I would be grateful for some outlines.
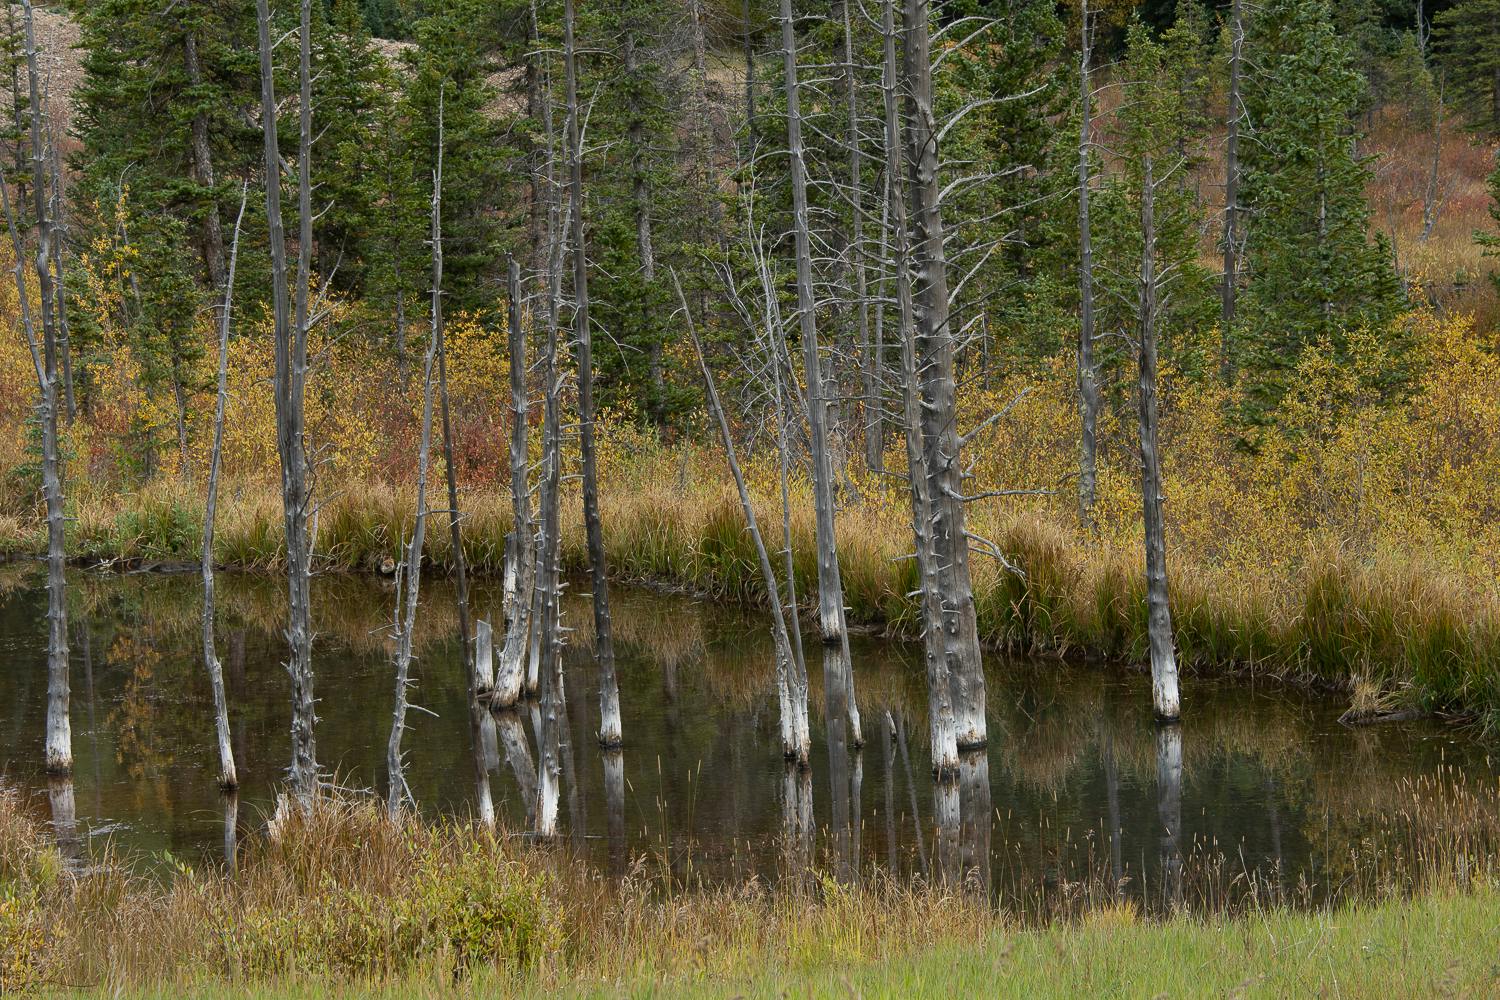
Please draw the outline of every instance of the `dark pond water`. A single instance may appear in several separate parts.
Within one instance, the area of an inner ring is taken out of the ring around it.
[[[1203,897],[1231,886],[1291,887],[1319,899],[1355,877],[1371,851],[1418,850],[1412,824],[1446,822],[1423,802],[1450,801],[1450,784],[1494,792],[1500,770],[1488,747],[1461,731],[1427,721],[1353,732],[1336,723],[1344,702],[1278,686],[1186,679],[1181,729],[1153,726],[1147,677],[1121,670],[989,657],[990,747],[966,759],[959,789],[934,789],[925,742],[925,685],[916,648],[857,638],[852,651],[867,746],[853,750],[824,724],[817,646],[810,646],[815,753],[810,774],[788,773],[780,757],[767,628],[756,615],[706,602],[618,588],[615,611],[625,734],[623,803],[606,796],[605,764],[593,736],[598,714],[587,605],[579,594],[568,602],[567,731],[561,825],[574,850],[606,870],[635,865],[685,881],[774,880],[799,860],[852,879],[876,870],[932,879],[956,866],[1004,900],[1075,894],[1101,876],[1144,899],[1163,886]],[[75,771],[72,790],[82,851],[109,841],[147,862],[222,860],[225,809],[216,787],[210,693],[200,658],[197,577],[75,573],[70,578]],[[382,581],[327,576],[314,582],[319,757],[345,786],[382,789],[393,679],[385,636],[394,594]],[[220,582],[220,649],[225,662],[239,772],[238,837],[252,837],[270,813],[289,752],[288,682],[282,665],[284,596],[278,579],[224,575]],[[410,716],[408,782],[424,813],[472,814],[479,783],[464,676],[459,667],[451,590],[441,580],[424,587],[415,701],[435,714]],[[0,567],[0,779],[23,788],[41,816],[49,810],[48,782],[41,769],[45,694],[45,591],[35,566]],[[523,792],[503,753],[490,754],[486,776],[501,820],[518,831],[528,823]],[[473,602],[481,615],[500,606],[498,589],[481,581]],[[530,739],[532,721],[524,711],[517,729]]]

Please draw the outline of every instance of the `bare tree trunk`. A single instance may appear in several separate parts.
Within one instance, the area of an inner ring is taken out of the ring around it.
[[[53,237],[51,244],[53,269],[56,276],[56,310],[57,346],[61,369],[64,413],[70,427],[76,415],[66,291],[64,276],[64,257],[67,240],[67,201],[56,122],[49,117],[47,123],[49,138],[49,160],[54,200]]]
[[[507,555],[506,580],[506,632],[491,702],[496,708],[512,707],[520,697],[527,654],[531,644],[536,576],[536,562],[528,480],[528,404],[526,384],[527,358],[525,335],[521,317],[521,288],[519,264],[513,257],[508,264],[508,329],[512,423],[509,455],[511,482],[513,526]]]
[[[863,191],[862,179],[857,66],[855,59],[850,8],[851,0],[843,0],[843,21],[845,70],[847,89],[850,187],[849,194],[852,210],[850,252],[855,281],[856,315],[862,382],[864,456],[866,467],[871,472],[881,471],[883,464],[883,434],[877,390],[877,362],[872,350],[864,240]]]
[[[474,666],[472,658],[470,614],[466,559],[462,541],[461,517],[456,480],[457,471],[454,453],[454,437],[450,414],[446,370],[446,347],[441,302],[439,297],[434,303],[437,350],[438,393],[442,424],[444,460],[446,472],[450,541],[456,584],[457,612],[460,642],[460,651],[466,675],[472,673]]]
[[[1418,242],[1425,243],[1430,237],[1439,217],[1443,200],[1440,184],[1442,169],[1443,133],[1446,109],[1444,95],[1444,84],[1440,82],[1437,88],[1435,100],[1433,130],[1433,143],[1428,176],[1423,195],[1423,226]]]
[[[915,337],[915,318],[908,258],[909,238],[906,207],[899,184],[903,136],[897,101],[896,29],[893,0],[882,4],[886,146],[886,169],[894,190],[889,202],[887,241],[892,253],[902,365],[903,417],[915,552],[918,569],[924,655],[929,695],[929,733],[935,775],[955,775],[959,762],[952,686],[944,636],[945,619],[941,598],[942,588],[933,537],[934,513],[927,465]]]
[[[5,197],[5,210],[15,253],[15,272],[22,323],[32,357],[40,395],[39,413],[42,430],[42,477],[48,527],[48,700],[45,745],[45,768],[54,775],[71,774],[72,762],[65,567],[65,516],[58,426],[59,416],[57,355],[59,347],[54,307],[61,276],[52,274],[53,225],[48,210],[47,170],[43,134],[44,103],[42,99],[32,4],[23,0],[24,44],[29,86],[32,187],[38,237],[35,258],[43,333],[39,350],[24,275],[26,252],[7,193]]]
[[[608,592],[608,574],[598,497],[592,355],[592,333],[589,317],[588,284],[583,203],[581,110],[578,102],[573,0],[565,0],[565,63],[570,197],[575,310],[574,315],[578,373],[578,398],[583,488],[583,508],[590,566],[595,630],[595,655],[599,665],[600,715],[599,743],[606,748],[618,748],[623,741]]]
[[[783,571],[785,579],[785,605],[788,617],[787,624],[792,654],[787,686],[793,712],[796,732],[804,734],[809,730],[807,720],[809,683],[802,633],[791,525],[790,476],[791,448],[787,433],[790,420],[783,374],[791,369],[789,359],[784,358],[784,330],[779,310],[779,289],[767,255],[757,237],[756,262],[760,277],[763,302],[764,329],[771,370],[778,459],[778,480],[781,515]],[[810,745],[810,740],[799,736],[799,740]]]
[[[825,651],[825,694],[839,693],[847,702],[851,744],[863,743],[850,663],[841,578],[836,542],[832,468],[828,442],[827,387],[821,371],[813,281],[809,207],[798,90],[796,41],[790,0],[779,0],[787,107],[787,122],[793,201],[797,296],[806,384],[808,420],[811,440],[818,562],[820,621]]]
[[[210,191],[210,201],[202,221],[203,256],[210,283],[216,290],[222,288],[226,279],[222,228],[217,198],[213,192],[216,182],[209,143],[209,126],[206,113],[201,110],[193,115],[190,126],[194,181]],[[184,63],[189,85],[194,88],[202,87],[203,80],[195,33],[189,29],[184,35]]]
[[[434,403],[434,367],[441,353],[443,256],[441,218],[444,140],[443,101],[440,93],[438,115],[437,163],[434,173],[430,235],[432,250],[431,330],[423,377],[423,406],[417,465],[416,506],[412,533],[402,565],[397,571],[395,694],[392,725],[387,748],[387,765],[390,784],[387,803],[388,814],[396,819],[411,795],[404,776],[402,747],[408,703],[409,672],[412,655],[412,639],[417,615],[427,513],[426,490],[430,459]],[[461,633],[467,650],[467,623],[462,621],[467,609],[461,604]],[[465,656],[465,675],[472,676],[471,664]]]
[[[541,704],[538,710],[538,773],[534,831],[546,839],[556,836],[561,774],[562,674],[561,588],[559,574],[560,542],[560,490],[561,444],[558,301],[560,297],[562,235],[568,227],[559,218],[559,207],[555,202],[549,213],[553,219],[549,269],[548,319],[543,361],[544,406],[543,437],[543,469],[539,504],[540,508],[537,561],[538,623],[538,667]],[[550,99],[543,107],[550,143]]]
[[[641,278],[648,288],[654,287],[656,280],[656,266],[652,232],[652,191],[644,160],[646,142],[640,107],[632,107],[627,140],[631,159],[632,191],[636,226],[637,248],[641,263]],[[664,396],[663,345],[659,338],[653,338],[647,347],[648,380],[651,394],[647,402],[647,414],[658,429],[665,424]],[[634,78],[640,70],[637,52],[637,24],[632,20],[627,22],[623,41],[624,69],[627,77]]]
[[[1233,0],[1230,17],[1231,44],[1226,151],[1226,195],[1223,252],[1224,269],[1221,297],[1221,377],[1227,382],[1233,375],[1233,353],[1232,328],[1235,316],[1238,275],[1239,208],[1238,193],[1240,175],[1239,152],[1239,125],[1244,116],[1241,88],[1241,68],[1244,33],[1241,0]]]
[[[1153,687],[1153,704],[1157,719],[1168,722],[1180,718],[1180,702],[1167,583],[1161,469],[1158,445],[1157,364],[1157,301],[1160,283],[1156,270],[1156,239],[1154,213],[1155,186],[1153,164],[1149,155],[1143,163],[1141,214],[1142,253],[1139,310],[1140,337],[1139,372],[1139,423],[1142,463],[1142,490],[1145,543],[1149,639]]]
[[[779,588],[737,456],[729,426],[692,320],[690,309],[674,272],[672,278],[702,373],[711,418],[715,421],[731,472],[735,481],[747,527],[756,549],[759,566],[772,610],[773,638],[776,654],[776,680],[781,722],[781,733],[784,756],[804,767],[809,764],[810,742],[804,685],[800,705],[793,702],[791,677],[795,670],[791,643],[779,594]]]
[[[915,319],[918,372],[921,384],[924,458],[932,507],[932,547],[938,566],[944,617],[944,636],[960,750],[981,748],[987,741],[984,680],[970,574],[956,414],[953,337],[949,322],[949,299],[938,174],[939,162],[934,112],[927,0],[904,0],[905,63],[904,73],[909,125],[907,148],[911,206],[912,246],[916,274]]]
[[[1091,530],[1094,524],[1093,510],[1097,487],[1097,424],[1100,402],[1096,365],[1094,359],[1094,274],[1090,217],[1092,84],[1091,77],[1092,33],[1088,0],[1082,0],[1082,51],[1080,67],[1080,97],[1081,119],[1078,163],[1080,254],[1080,336],[1078,348],[1079,396],[1082,426],[1080,455],[1079,504],[1080,522]]]
[[[282,217],[280,188],[281,162],[277,132],[277,103],[274,87],[274,57],[268,0],[257,0],[267,212],[270,236],[275,334],[275,386],[278,450],[281,464],[289,599],[287,635],[290,655],[287,665],[292,689],[292,762],[289,774],[294,793],[309,806],[319,781],[315,739],[315,704],[311,658],[310,588],[311,550],[308,523],[311,502],[305,434],[304,404],[310,312],[308,300],[312,235],[310,160],[311,130],[310,0],[301,0],[298,198],[300,223],[295,314],[290,300],[285,232]]]
[[[758,127],[755,96],[756,78],[754,52],[752,42],[752,29],[754,24],[751,4],[751,0],[743,0],[743,51],[745,66],[745,94],[747,129],[749,140],[749,147],[753,152],[758,142]]]
[[[242,190],[241,206],[234,227],[232,245],[224,287],[224,302],[220,318],[218,374],[213,444],[210,459],[205,507],[201,562],[201,570],[204,594],[202,620],[204,656],[214,699],[216,731],[220,762],[220,786],[228,790],[237,787],[238,781],[232,746],[225,688],[221,664],[217,656],[214,627],[215,605],[215,589],[213,547],[218,488],[221,465],[225,412],[228,395],[227,382],[228,346],[233,300],[233,287],[241,226],[244,217],[247,190]]]

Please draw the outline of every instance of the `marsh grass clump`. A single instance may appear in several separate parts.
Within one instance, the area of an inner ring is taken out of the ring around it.
[[[456,822],[424,824],[411,817],[393,823],[373,801],[323,797],[306,816],[293,809],[247,845],[233,874],[179,864],[167,875],[136,873],[127,861],[107,852],[86,867],[69,871],[44,860],[54,855],[40,826],[23,815],[13,794],[0,803],[0,824],[7,832],[0,925],[0,956],[17,984],[173,983],[191,992],[191,984],[206,980],[247,983],[311,976],[346,981],[399,976],[418,968],[445,968],[455,978],[478,966],[514,973],[533,971],[557,953],[563,938],[553,877],[545,864],[501,838]]]

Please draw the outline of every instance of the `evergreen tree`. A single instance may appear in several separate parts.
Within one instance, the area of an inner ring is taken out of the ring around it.
[[[681,152],[682,95],[686,92],[672,69],[682,61],[673,46],[673,22],[681,7],[672,0],[644,0],[638,3],[606,8],[579,21],[585,44],[607,54],[585,60],[585,85],[598,95],[589,117],[590,146],[603,152],[589,161],[589,232],[593,320],[609,337],[596,343],[596,378],[600,405],[620,414],[662,426],[677,418],[689,397],[675,387],[666,350],[675,328],[667,268],[683,269],[689,262],[688,242],[693,238],[686,201],[692,189]]]
[[[223,282],[223,214],[228,211],[235,178],[253,176],[257,136],[254,124],[242,110],[255,104],[254,23],[249,6],[229,0],[178,0],[166,9],[153,0],[91,0],[72,9],[80,27],[84,77],[75,94],[75,130],[82,145],[73,162],[79,178],[73,193],[83,210],[94,204],[113,205],[123,184],[132,187],[132,213],[141,220],[160,213],[187,223],[188,246],[196,246],[202,284]]]
[[[1273,0],[1255,24],[1252,44],[1261,68],[1247,92],[1249,118],[1257,127],[1245,151],[1245,202],[1253,213],[1246,253],[1251,278],[1239,331],[1237,368],[1244,370],[1247,417],[1256,421],[1267,419],[1284,391],[1285,379],[1306,347],[1326,341],[1338,349],[1351,329],[1386,330],[1402,301],[1385,239],[1371,239],[1365,189],[1370,177],[1369,160],[1356,155],[1357,133],[1350,128],[1364,91],[1347,42],[1336,33],[1326,0]]]
[[[521,22],[513,5],[484,0],[432,0],[424,5],[426,15],[413,26],[416,45],[406,53],[405,91],[401,105],[405,146],[420,205],[430,201],[438,141],[438,106],[442,102],[444,173],[443,193],[444,296],[453,312],[492,310],[498,301],[505,249],[503,209],[510,204],[508,185],[520,174],[510,170],[513,158],[507,142],[511,117],[505,113],[491,76],[499,67],[502,43]],[[406,236],[420,246],[423,235],[419,228]],[[423,278],[413,274],[418,289],[426,286]]]
[[[1218,316],[1214,275],[1200,261],[1200,236],[1203,220],[1194,178],[1208,121],[1203,109],[1204,61],[1187,55],[1199,48],[1186,34],[1199,28],[1182,20],[1155,39],[1145,23],[1134,21],[1127,32],[1123,98],[1116,125],[1115,150],[1123,167],[1107,179],[1093,198],[1095,253],[1110,265],[1099,269],[1098,328],[1128,331],[1138,322],[1138,274],[1132,264],[1142,259],[1141,208],[1147,161],[1152,169],[1155,256],[1165,287],[1155,318],[1163,357],[1189,377],[1203,377],[1213,370],[1213,356],[1208,336]],[[1118,342],[1099,344],[1099,361],[1107,374],[1103,384],[1114,387],[1117,404],[1130,381],[1122,377],[1132,358]]]
[[[941,113],[951,114],[975,99],[1002,98],[968,117],[969,127],[957,130],[944,141],[944,159],[960,164],[962,173],[990,172],[992,181],[956,192],[952,209],[944,212],[953,221],[956,246],[1002,243],[971,298],[981,301],[1001,349],[1032,359],[1049,356],[1059,348],[1059,317],[1038,315],[1064,303],[1076,283],[1077,235],[1074,165],[1076,59],[1067,50],[1068,30],[1051,0],[1011,0],[1007,2],[969,2],[954,11],[995,18],[994,26],[974,45],[944,55],[953,68],[939,77]]]
[[[1468,116],[1471,126],[1489,135],[1500,135],[1500,0],[1462,0],[1453,7],[1433,17],[1434,40],[1450,85],[1453,102]]]

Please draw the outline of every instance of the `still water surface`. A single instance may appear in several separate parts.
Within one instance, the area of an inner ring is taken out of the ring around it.
[[[810,775],[789,774],[780,757],[770,642],[763,618],[715,603],[619,587],[613,594],[625,734],[623,802],[606,796],[605,762],[593,738],[598,708],[586,600],[576,593],[568,599],[567,722],[561,828],[583,859],[612,871],[636,865],[689,882],[773,881],[787,870],[789,851],[847,878],[882,869],[906,877],[934,877],[955,862],[1002,899],[1057,890],[1103,872],[1146,899],[1189,859],[1217,858],[1216,880],[1303,887],[1310,897],[1326,897],[1418,784],[1455,780],[1494,787],[1499,766],[1487,746],[1458,730],[1429,721],[1355,731],[1337,724],[1343,701],[1277,686],[1187,678],[1183,727],[1164,733],[1152,724],[1148,678],[1136,672],[989,656],[990,747],[966,758],[960,792],[935,795],[925,737],[925,687],[918,648],[863,638],[852,643],[856,682],[867,746],[852,749],[824,724],[817,645],[809,644],[815,750]],[[84,851],[109,841],[147,863],[222,860],[225,810],[216,787],[210,692],[201,660],[198,581],[194,575],[115,575],[79,571],[69,576],[76,812]],[[331,576],[314,580],[319,759],[346,786],[382,790],[392,690],[388,629],[395,592],[380,580]],[[289,754],[288,680],[282,667],[284,592],[275,578],[223,574],[219,586],[221,656],[225,664],[241,789],[237,825],[242,840],[264,826]],[[450,590],[441,580],[423,588],[414,701],[433,713],[410,715],[408,782],[424,814],[470,815],[479,780]],[[0,779],[24,789],[40,816],[48,814],[48,782],[41,770],[46,683],[45,581],[35,566],[0,566]],[[482,759],[497,811],[510,829],[526,828],[527,800],[500,742]],[[481,580],[473,601],[480,616],[499,610],[499,589]],[[510,731],[533,736],[525,711]]]

